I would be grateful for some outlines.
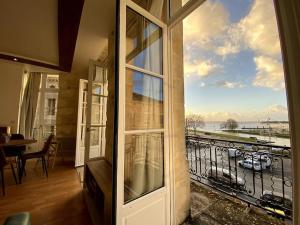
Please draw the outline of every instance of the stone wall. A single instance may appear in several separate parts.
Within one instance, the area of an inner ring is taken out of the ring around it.
[[[78,102],[79,86],[79,79],[87,79],[87,75],[82,75],[82,76],[70,74],[62,74],[59,78],[59,91],[57,111],[57,118],[56,122],[57,128],[56,127],[57,138],[59,138],[62,144],[63,151],[65,155],[70,157],[70,159],[75,160],[76,145],[77,123]]]
[[[182,23],[178,23],[172,30],[172,38],[171,43],[172,47],[171,64],[171,69],[170,73],[171,79],[171,85],[172,93],[171,91],[172,105],[171,111],[172,113],[172,128],[171,138],[173,141],[173,156],[174,180],[175,210],[176,224],[179,224],[183,222],[189,214],[190,204],[190,177],[188,167],[188,163],[185,156],[185,133],[184,129],[185,125],[184,104],[184,72],[183,49],[183,30]]]

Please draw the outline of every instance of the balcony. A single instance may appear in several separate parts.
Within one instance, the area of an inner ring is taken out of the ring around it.
[[[219,139],[187,135],[186,138],[186,154],[189,164],[190,175],[192,180],[192,217],[196,216],[194,220],[203,220],[203,211],[209,221],[214,220],[214,222],[206,224],[215,224],[216,219],[228,218],[224,221],[238,221],[238,224],[257,224],[248,222],[260,220],[260,224],[264,224],[265,218],[269,218],[268,214],[272,215],[271,220],[275,220],[273,224],[282,224],[282,220],[289,223],[292,219],[292,180],[291,151],[290,147],[250,142],[246,142],[223,139]],[[245,213],[251,208],[254,213]],[[248,223],[242,222],[246,217],[250,217],[246,220]],[[223,215],[216,215],[217,212]],[[224,210],[220,209],[221,205]]]

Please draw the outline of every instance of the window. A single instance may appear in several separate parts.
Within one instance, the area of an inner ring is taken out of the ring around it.
[[[49,115],[53,115],[53,116],[55,115],[56,107],[56,99],[54,98],[51,98],[47,99],[48,104],[46,105],[48,106],[47,109],[47,114]]]
[[[163,83],[164,79],[163,62],[163,29],[143,16],[127,7],[126,36],[126,80],[125,113],[125,140],[124,195],[124,202],[127,203],[156,190],[164,186],[164,96]]]
[[[47,138],[51,133],[56,134],[56,118],[58,98],[59,86],[59,75],[42,74],[38,99],[38,103],[36,116],[34,126],[34,132],[33,134],[35,139],[41,140]]]

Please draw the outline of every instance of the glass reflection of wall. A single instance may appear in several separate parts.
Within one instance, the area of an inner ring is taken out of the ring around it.
[[[125,154],[124,201],[128,202],[164,186],[164,165],[163,158],[164,148],[163,127],[164,129],[163,90],[163,50],[162,29],[158,26],[132,10],[127,8],[127,22],[126,45],[127,49],[126,60],[127,65],[126,74],[126,101],[125,130],[132,132],[126,135],[125,140]],[[151,131],[153,129],[162,129],[158,132]]]
[[[133,2],[134,2],[144,9],[151,13],[154,16],[163,21],[166,21],[166,7],[167,1],[165,0],[133,0]]]

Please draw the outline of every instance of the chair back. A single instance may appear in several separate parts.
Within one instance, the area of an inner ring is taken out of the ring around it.
[[[41,153],[46,154],[47,154],[48,150],[49,151],[52,141],[54,137],[54,136],[52,133],[48,138],[46,142],[45,142],[42,150]]]
[[[4,151],[2,147],[0,147],[0,169],[4,167],[7,163]],[[4,140],[0,138],[0,143],[3,143],[4,141]]]
[[[0,148],[0,169],[4,167],[7,163],[6,158],[4,152],[2,148]]]
[[[5,152],[7,155],[8,156],[12,156],[8,154],[10,151],[15,150],[20,152],[20,153],[26,150],[26,146],[25,145],[23,146],[8,146],[4,147]],[[25,139],[23,135],[21,134],[11,134],[10,140],[23,140]]]

